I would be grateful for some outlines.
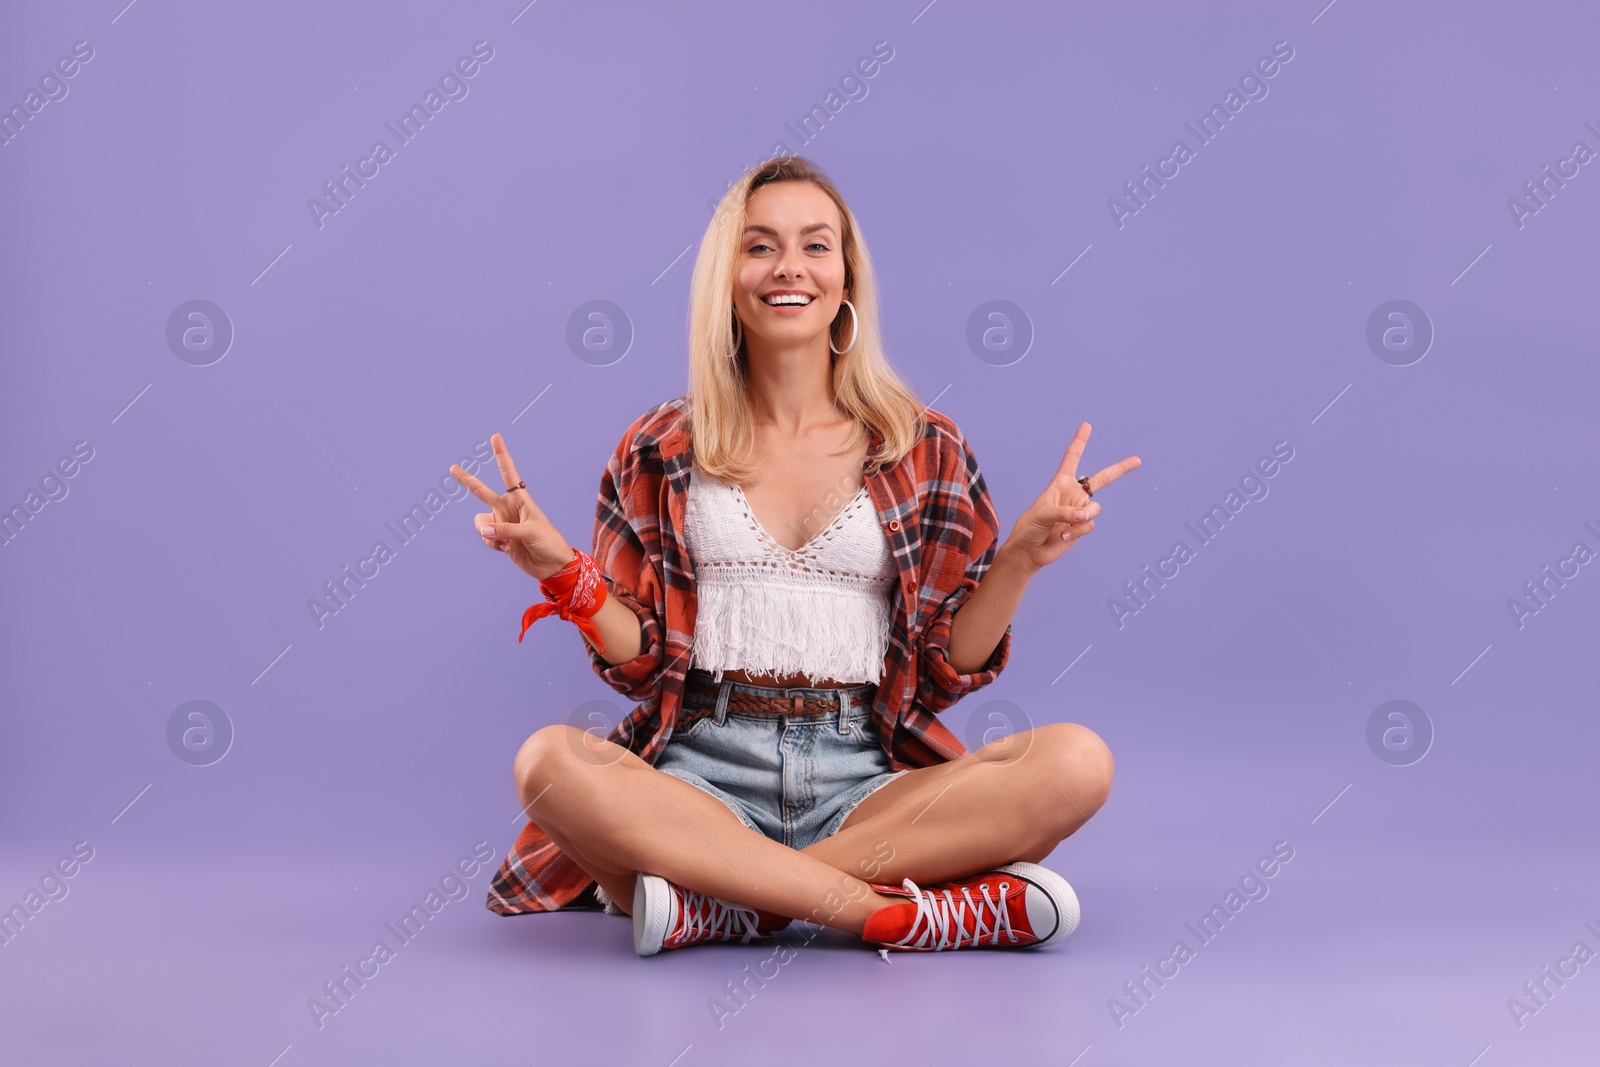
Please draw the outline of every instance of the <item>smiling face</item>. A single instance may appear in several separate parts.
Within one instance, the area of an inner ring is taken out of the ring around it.
[[[810,181],[784,181],[761,186],[749,197],[735,278],[734,305],[749,345],[791,347],[827,343],[829,327],[838,314],[842,301],[848,298],[840,211],[830,196]]]

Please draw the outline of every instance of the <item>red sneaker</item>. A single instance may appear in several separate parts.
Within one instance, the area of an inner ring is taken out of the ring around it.
[[[917,951],[933,951],[971,947],[1032,947],[1059,941],[1074,931],[1081,915],[1077,896],[1065,879],[1043,866],[1019,861],[992,871],[925,889],[906,878],[902,888],[876,887],[880,892],[909,897],[906,902],[883,907],[869,916],[862,935],[864,940],[889,947]]]
[[[661,877],[642,873],[637,875],[632,916],[636,951],[643,957],[662,951],[715,941],[738,941],[743,944],[773,940],[771,933],[761,927],[757,910],[730,903],[722,899],[688,890]]]

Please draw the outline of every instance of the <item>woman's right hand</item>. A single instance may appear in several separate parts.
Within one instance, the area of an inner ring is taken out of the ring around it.
[[[448,472],[491,508],[491,512],[474,515],[474,524],[485,545],[505,553],[523,571],[542,581],[566,566],[574,557],[574,550],[533,501],[530,490],[525,487],[514,491],[496,492],[454,463]],[[514,486],[522,481],[500,435],[491,436],[491,443],[505,486]]]

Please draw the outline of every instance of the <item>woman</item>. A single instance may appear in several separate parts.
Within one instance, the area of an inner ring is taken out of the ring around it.
[[[507,492],[494,491],[456,465],[449,470],[493,510],[474,519],[481,538],[540,581],[548,603],[530,608],[523,627],[548,610],[578,623],[597,674],[639,706],[604,739],[566,724],[540,728],[518,751],[513,775],[529,821],[491,887],[489,908],[508,915],[596,902],[632,916],[640,955],[714,940],[765,940],[797,916],[850,932],[875,945],[912,950],[1035,946],[1061,939],[1077,925],[1078,903],[1068,883],[1039,863],[1105,802],[1114,763],[1101,738],[1079,724],[1050,724],[996,740],[970,755],[935,715],[995,679],[1009,656],[1010,622],[1028,581],[1094,528],[1093,493],[1140,464],[1133,456],[1086,479],[1075,475],[1091,427],[1080,426],[1053,480],[1004,541],[981,471],[954,422],[921,404],[889,367],[880,341],[872,265],[856,219],[831,182],[805,158],[783,157],[751,170],[726,193],[703,239],[692,278],[690,394],[647,411],[627,429],[602,478],[592,556],[574,549],[536,506],[498,434],[491,439]]]

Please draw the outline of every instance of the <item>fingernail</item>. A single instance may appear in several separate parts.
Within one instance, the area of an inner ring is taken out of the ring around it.
[[[1087,510],[1079,508],[1075,513],[1075,520],[1082,521],[1087,518]]]
[[[491,538],[495,536],[495,528],[493,524],[486,524],[483,528],[483,535]]]

